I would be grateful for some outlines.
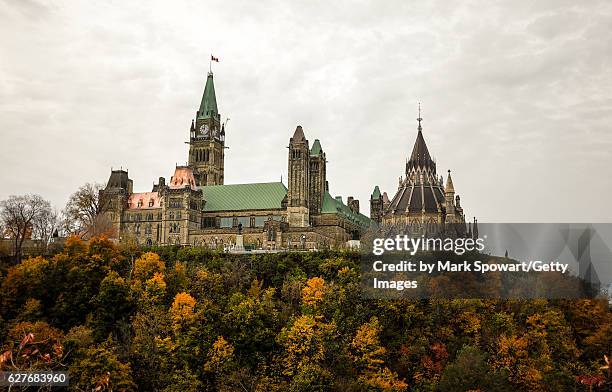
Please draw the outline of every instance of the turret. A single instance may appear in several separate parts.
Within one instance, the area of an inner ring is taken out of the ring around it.
[[[375,186],[370,198],[370,218],[380,224],[382,219],[383,209],[383,197],[378,186]]]
[[[448,170],[448,175],[446,184],[445,189],[445,196],[446,212],[447,216],[452,216],[455,212],[455,192],[450,170]]]
[[[301,126],[297,126],[295,131],[289,142],[288,167],[288,205],[287,209],[289,225],[296,227],[305,227],[309,225],[309,163],[310,153],[308,140],[306,139]]]
[[[127,170],[112,170],[105,188],[99,191],[99,201],[102,213],[112,225],[113,236],[120,233],[123,213],[127,206],[127,202],[130,195],[133,191],[133,182],[129,177]]]
[[[312,147],[309,153],[309,212],[311,216],[320,214],[326,189],[326,158],[325,153],[322,148],[319,139],[315,139]]]

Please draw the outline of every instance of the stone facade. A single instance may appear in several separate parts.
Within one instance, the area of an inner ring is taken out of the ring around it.
[[[106,187],[100,194],[104,213],[112,223],[116,238],[120,240],[132,239],[142,245],[166,245],[201,246],[217,249],[230,249],[236,242],[236,236],[240,230],[246,249],[320,249],[345,247],[349,241],[359,239],[362,233],[370,228],[374,222],[359,212],[359,201],[349,196],[346,205],[339,196],[331,197],[326,177],[326,156],[318,139],[310,146],[301,126],[297,127],[289,141],[288,162],[288,186],[280,182],[224,185],[225,124],[221,123],[216,100],[212,73],[209,73],[201,102],[189,129],[190,145],[187,166],[177,166],[168,184],[162,176],[149,192],[133,192],[133,183],[126,170],[112,170]]]

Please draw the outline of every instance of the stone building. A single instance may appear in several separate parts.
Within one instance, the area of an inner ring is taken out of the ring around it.
[[[359,201],[350,197],[345,204],[340,196],[331,197],[326,176],[326,155],[319,140],[315,140],[311,146],[301,126],[297,127],[289,141],[287,187],[281,182],[224,185],[225,126],[220,121],[212,73],[209,72],[201,102],[190,127],[188,165],[176,166],[168,184],[162,176],[149,192],[134,192],[127,170],[112,170],[106,186],[100,193],[104,213],[112,223],[115,235],[120,239],[132,238],[144,245],[193,245],[218,249],[231,247],[235,243],[238,230],[243,235],[245,247],[255,249],[317,249],[346,247],[349,241],[359,239],[362,233],[372,225],[373,221],[359,212]]]
[[[460,202],[460,196],[456,195],[450,169],[447,174],[446,185],[442,176],[437,176],[436,163],[431,157],[423,135],[419,108],[417,135],[410,157],[406,163],[404,176],[399,177],[398,187],[394,197],[389,200],[386,193],[382,193],[377,185],[370,197],[370,217],[382,227],[387,229],[391,228],[398,233],[417,233],[440,234],[455,236],[462,236],[473,233],[471,223],[466,227],[464,212]],[[475,219],[473,229],[477,231],[477,224]]]

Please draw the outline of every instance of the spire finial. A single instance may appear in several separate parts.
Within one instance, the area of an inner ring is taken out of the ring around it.
[[[418,130],[421,131],[422,129],[421,122],[423,119],[421,117],[421,105],[419,101],[418,106],[418,114],[419,114],[417,119],[418,123]]]

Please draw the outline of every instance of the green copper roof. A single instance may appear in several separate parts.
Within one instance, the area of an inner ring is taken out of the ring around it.
[[[218,115],[218,111],[215,92],[213,78],[213,74],[209,72],[208,74],[206,83],[200,107],[198,113],[198,119],[202,119],[214,117],[215,119]]]
[[[325,192],[324,198],[321,210],[321,214],[331,213],[338,214],[349,220],[354,222],[364,227],[367,227],[371,225],[371,219],[360,213],[358,214],[354,213],[351,209],[342,202],[341,197],[334,198],[327,192]]]
[[[376,199],[380,198],[381,195],[380,190],[378,186],[375,186],[374,190],[371,196],[372,199]]]
[[[280,182],[275,182],[271,183],[234,184],[230,185],[216,185],[199,187],[203,192],[205,202],[204,212],[225,211],[255,210],[274,209],[280,209],[282,200],[287,195],[287,188]]]
[[[310,151],[310,155],[312,156],[316,156],[321,154],[322,152],[322,148],[319,139],[315,139],[314,143]]]

